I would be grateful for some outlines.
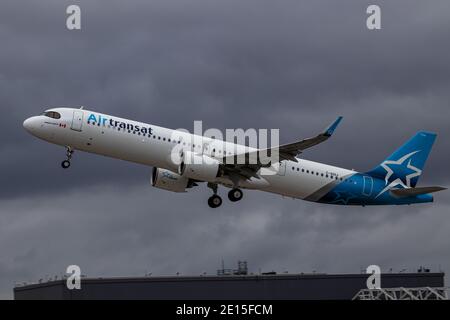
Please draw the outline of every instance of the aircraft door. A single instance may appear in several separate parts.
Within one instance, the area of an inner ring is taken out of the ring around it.
[[[286,165],[285,161],[283,161],[279,162],[275,168],[279,170],[277,170],[277,175],[282,176],[284,176],[286,171]],[[276,168],[277,167],[279,168]]]
[[[364,176],[363,178],[363,182],[364,182],[362,194],[368,196],[370,196],[372,192],[373,186],[373,181],[372,177],[368,176]]]
[[[82,131],[83,116],[84,114],[82,110],[75,110],[73,113],[73,117],[71,127],[72,130],[78,131]]]

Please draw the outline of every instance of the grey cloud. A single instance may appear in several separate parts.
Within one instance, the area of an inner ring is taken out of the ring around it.
[[[360,272],[359,268],[374,263],[379,264],[383,270],[413,268],[423,263],[435,268],[447,268],[450,262],[446,256],[449,225],[445,212],[449,201],[430,206],[408,208],[400,207],[394,211],[388,208],[341,208],[290,200],[282,200],[276,195],[264,196],[256,192],[247,192],[245,201],[238,204],[227,203],[217,211],[211,212],[204,202],[204,189],[177,197],[160,190],[151,191],[149,186],[139,185],[133,187],[123,186],[100,186],[72,191],[46,199],[41,196],[5,201],[3,205],[0,240],[3,257],[0,266],[3,276],[0,280],[4,297],[8,297],[14,281],[36,281],[41,277],[61,275],[69,264],[79,264],[87,276],[142,275],[148,271],[156,275],[214,273],[223,258],[229,267],[239,259],[248,259],[252,272],[276,270],[294,272]]]

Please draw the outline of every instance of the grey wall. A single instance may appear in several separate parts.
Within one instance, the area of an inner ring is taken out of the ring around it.
[[[89,279],[82,280],[81,290],[67,290],[63,280],[38,285],[16,288],[14,292],[15,299],[155,299],[262,299],[350,299],[361,289],[366,287],[367,274],[357,274],[355,275],[290,275],[268,276],[176,277],[145,278]],[[444,273],[425,273],[423,274],[382,274],[381,286],[385,288],[398,287],[440,287],[444,286]]]

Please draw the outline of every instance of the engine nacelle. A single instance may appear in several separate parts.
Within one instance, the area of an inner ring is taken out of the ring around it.
[[[152,186],[162,189],[174,192],[186,192],[186,189],[189,188],[190,181],[188,177],[183,177],[176,173],[169,170],[154,167],[152,173],[151,182]]]
[[[216,178],[218,176],[220,163],[218,160],[205,155],[200,155],[190,151],[185,151],[182,157],[181,163],[178,169],[180,176],[202,181],[213,182]]]

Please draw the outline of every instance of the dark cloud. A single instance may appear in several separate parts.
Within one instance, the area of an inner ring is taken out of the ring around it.
[[[192,129],[193,120],[204,120],[204,127],[231,128],[281,128],[281,140],[285,142],[315,134],[338,115],[344,115],[344,122],[331,140],[306,152],[305,158],[364,171],[378,163],[419,129],[438,132],[438,139],[421,180],[423,184],[449,184],[449,128],[450,46],[448,40],[450,25],[448,1],[376,1],[382,8],[382,31],[372,32],[365,29],[366,7],[372,3],[357,1],[198,1],[74,1],[82,7],[82,32],[71,32],[65,29],[65,9],[72,1],[6,1],[2,2],[0,13],[0,102],[2,114],[0,121],[1,232],[0,289],[2,296],[10,297],[13,280],[35,280],[49,273],[61,273],[69,263],[78,262],[91,275],[142,274],[148,270],[161,274],[213,272],[223,256],[230,264],[238,259],[248,259],[253,268],[297,271],[358,272],[360,267],[376,262],[386,268],[414,267],[423,264],[448,266],[450,261],[446,255],[449,227],[445,216],[450,200],[447,192],[436,195],[436,204],[425,206],[372,208],[342,208],[289,200],[248,192],[241,203],[212,212],[205,204],[208,191],[204,187],[182,196],[153,189],[148,184],[150,168],[92,155],[76,153],[73,165],[69,171],[60,170],[59,163],[64,157],[64,149],[34,139],[23,130],[22,123],[26,117],[39,113],[48,106],[85,106],[99,111],[168,127]]]

